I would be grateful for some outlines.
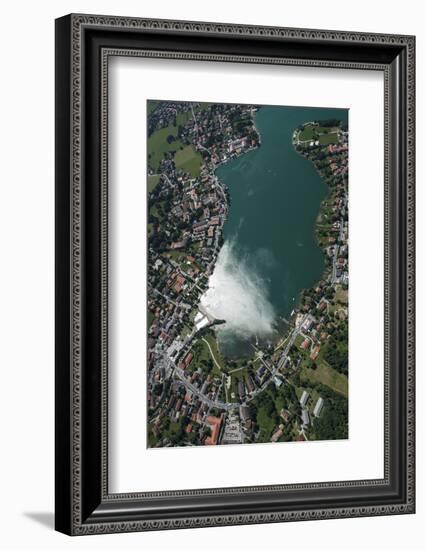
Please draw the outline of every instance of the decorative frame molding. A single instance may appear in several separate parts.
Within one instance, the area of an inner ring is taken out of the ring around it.
[[[414,513],[414,227],[415,37],[328,31],[84,15],[70,15],[56,21],[56,308],[56,529],[74,535],[347,517]],[[108,112],[108,58],[116,55],[158,58],[278,64],[383,71],[385,79],[385,309],[385,472],[383,480],[372,480],[149,493],[109,494],[107,468],[108,342],[108,241],[108,168],[107,136]],[[189,501],[187,511],[176,507],[177,498]],[[392,345],[391,334],[398,342]]]

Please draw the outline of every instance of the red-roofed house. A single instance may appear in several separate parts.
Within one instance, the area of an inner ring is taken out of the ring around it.
[[[306,339],[301,343],[300,347],[302,350],[306,350],[308,348],[309,344],[309,340],[308,338],[304,338]]]
[[[318,355],[320,350],[320,346],[318,345],[316,346],[315,346],[310,355],[310,357],[313,361],[314,360],[316,359]]]
[[[211,436],[207,437],[205,441],[205,445],[217,445],[218,438],[220,433],[221,426],[223,418],[223,413],[220,417],[208,416],[206,420],[210,427],[211,431]]]

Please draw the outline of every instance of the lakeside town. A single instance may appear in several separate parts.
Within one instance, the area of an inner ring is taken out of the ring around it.
[[[294,130],[293,145],[296,151],[314,165],[330,192],[321,205],[315,229],[317,244],[323,249],[325,261],[323,277],[314,287],[303,291],[290,319],[278,327],[273,341],[252,343],[253,352],[250,357],[228,358],[222,355],[216,334],[226,320],[214,318],[199,302],[207,288],[223,243],[222,231],[230,205],[228,189],[216,178],[215,171],[219,165],[262,145],[254,121],[258,106],[251,105],[148,101],[148,306],[147,383],[148,447],[160,447],[341,439],[348,437],[348,133],[341,120],[310,121]]]

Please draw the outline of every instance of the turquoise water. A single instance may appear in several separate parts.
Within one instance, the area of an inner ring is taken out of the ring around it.
[[[318,119],[338,118],[347,125],[347,110],[337,109],[263,106],[256,114],[255,123],[261,137],[261,146],[219,167],[215,173],[229,189],[231,200],[229,215],[224,227],[225,243],[212,278],[213,289],[207,293],[207,303],[216,315],[229,321],[222,331],[222,342],[225,352],[232,354],[233,343],[250,336],[267,333],[266,324],[273,325],[281,316],[288,317],[296,303],[302,289],[311,287],[321,278],[324,267],[324,255],[314,240],[314,228],[321,202],[327,195],[328,189],[311,163],[294,151],[292,140],[293,130],[301,124]],[[238,332],[238,315],[245,317],[245,331]],[[246,329],[253,326],[252,334]]]

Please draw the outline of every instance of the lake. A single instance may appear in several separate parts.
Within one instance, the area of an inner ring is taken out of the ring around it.
[[[256,338],[273,339],[277,328],[283,317],[288,318],[297,301],[302,289],[311,287],[321,278],[324,268],[324,254],[315,242],[314,228],[321,202],[327,195],[328,189],[311,163],[296,152],[292,143],[293,131],[301,124],[316,120],[337,118],[347,125],[347,111],[341,109],[262,106],[255,116],[255,123],[261,137],[261,146],[217,168],[216,175],[229,189],[231,200],[228,218],[224,226],[224,242],[202,303],[215,317],[226,320],[226,324],[217,329],[219,343],[223,354],[233,357],[250,355],[253,351],[251,344]]]

